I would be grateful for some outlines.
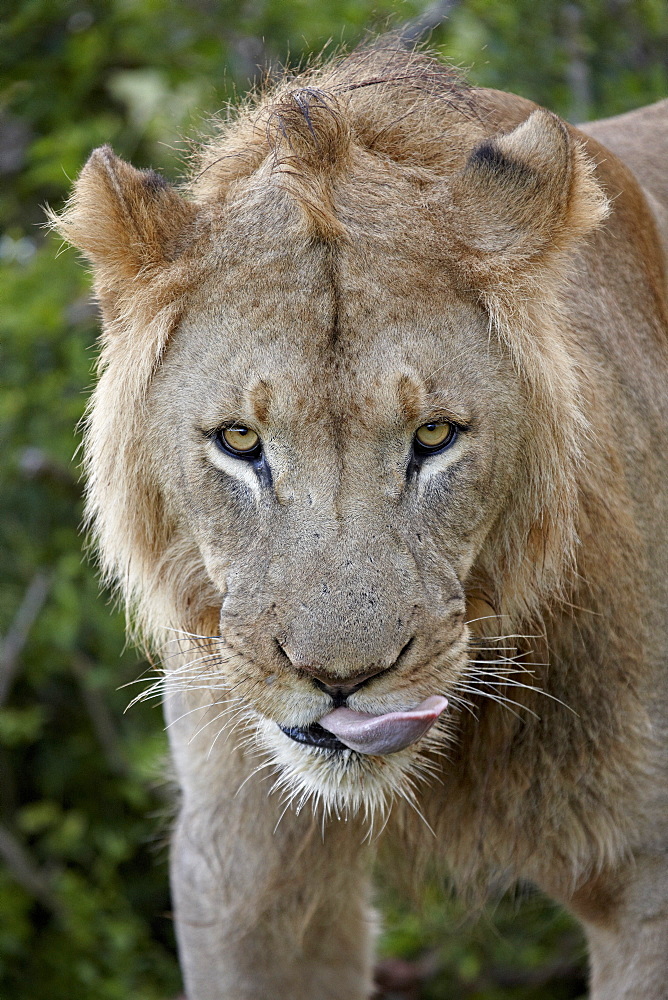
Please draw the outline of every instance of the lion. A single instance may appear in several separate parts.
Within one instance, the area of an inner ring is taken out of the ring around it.
[[[566,906],[585,925],[594,1000],[664,1000],[668,995],[668,676],[665,665],[668,594],[667,383],[668,102],[577,129],[524,98],[471,86],[428,54],[381,41],[283,80],[247,104],[199,147],[181,186],[124,163],[107,146],[93,152],[56,227],[91,263],[103,322],[99,377],[88,414],[85,447],[89,515],[105,577],[123,593],[134,635],[158,652],[163,665],[148,694],[162,694],[181,800],[171,848],[171,876],[180,959],[189,1000],[364,1000],[371,992],[375,933],[371,872],[380,851],[389,877],[441,870],[465,891],[530,882]]]

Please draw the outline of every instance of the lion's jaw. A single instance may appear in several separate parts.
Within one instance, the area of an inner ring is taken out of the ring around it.
[[[332,751],[296,743],[288,737],[270,719],[258,719],[256,731],[258,747],[263,758],[275,765],[275,779],[271,789],[284,796],[286,802],[299,811],[306,805],[324,816],[346,817],[351,814],[359,814],[373,830],[377,822],[382,823],[395,799],[403,799],[415,804],[414,796],[417,783],[437,773],[435,761],[447,743],[445,732],[428,734],[420,742],[420,746],[411,746],[397,753],[382,757],[362,755],[352,750]]]

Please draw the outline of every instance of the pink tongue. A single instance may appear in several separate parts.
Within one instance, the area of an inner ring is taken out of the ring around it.
[[[394,712],[377,716],[343,707],[335,709],[319,720],[321,726],[334,735],[344,744],[351,749],[365,754],[382,755],[396,752],[415,742],[427,732],[447,706],[447,699],[440,696],[430,696],[414,709],[404,712]]]

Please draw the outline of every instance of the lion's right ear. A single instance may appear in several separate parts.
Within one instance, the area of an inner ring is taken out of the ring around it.
[[[562,262],[577,249],[586,235],[598,226],[608,213],[608,202],[594,175],[594,165],[581,145],[557,116],[538,108],[512,132],[487,139],[471,152],[467,164],[450,185],[450,219],[455,237],[461,249],[460,270],[466,282],[493,296],[500,290],[517,299],[522,297],[521,287],[528,279],[543,287],[559,269]]]
[[[50,212],[50,224],[62,237],[80,250],[93,266],[96,291],[103,308],[115,308],[119,298],[125,298],[130,290],[153,276],[157,270],[168,265],[178,257],[187,241],[186,233],[194,220],[196,207],[184,199],[156,171],[136,169],[116,156],[109,146],[103,146],[94,151],[81,172],[68,205],[60,216]]]

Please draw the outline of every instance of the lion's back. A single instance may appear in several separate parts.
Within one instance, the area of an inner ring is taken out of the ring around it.
[[[585,124],[580,127],[583,132],[592,137],[612,152],[630,168],[646,193],[657,222],[668,259],[668,158],[668,98],[648,106],[617,116]]]

